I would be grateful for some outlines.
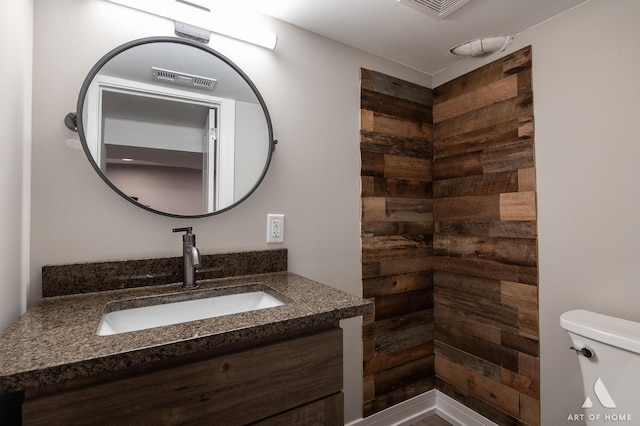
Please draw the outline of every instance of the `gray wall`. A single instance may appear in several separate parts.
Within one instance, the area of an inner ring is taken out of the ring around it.
[[[640,37],[640,3],[636,0],[592,0],[517,36],[508,53],[531,43],[533,47],[533,73],[539,238],[541,357],[541,425],[563,425],[570,413],[578,413],[585,397],[575,354],[568,349],[570,342],[567,335],[559,326],[559,317],[563,311],[580,308],[640,321],[640,261],[640,147],[637,128],[640,93],[638,41]],[[438,85],[494,59],[492,55],[484,60],[466,60],[434,77],[434,86]]]
[[[286,214],[286,243],[291,271],[355,294],[360,295],[359,186],[359,67],[377,70],[415,83],[430,86],[432,77],[274,20],[266,20],[279,35],[278,48],[272,51],[213,35],[210,45],[240,66],[261,91],[273,119],[274,135],[279,141],[270,170],[258,191],[243,204],[229,212],[208,219],[182,220],[153,215],[126,202],[108,188],[96,175],[81,151],[65,148],[65,139],[76,136],[63,125],[63,117],[75,108],[79,89],[88,70],[107,50],[132,39],[155,35],[173,35],[173,23],[100,0],[35,0],[32,221],[31,279],[28,300],[31,305],[40,298],[40,269],[43,264],[142,257],[180,254],[181,240],[170,229],[179,226],[193,226],[202,252],[218,252],[237,249],[266,248],[266,217],[269,212]],[[347,422],[361,416],[361,333],[359,319],[343,322],[345,329],[345,401]]]
[[[33,14],[33,4],[31,0],[20,0],[15,2],[0,2],[0,57],[2,61],[0,68],[0,80],[3,84],[0,102],[0,330],[6,328],[25,308],[24,289],[28,274],[27,264],[29,243],[29,195],[30,169],[29,164],[31,128],[31,77]]]

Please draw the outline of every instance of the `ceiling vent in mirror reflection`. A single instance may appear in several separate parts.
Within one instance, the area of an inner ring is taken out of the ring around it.
[[[188,74],[175,71],[167,70],[155,67],[152,67],[152,78],[158,81],[168,83],[179,84],[197,88],[213,90],[217,82],[216,79],[193,75]]]

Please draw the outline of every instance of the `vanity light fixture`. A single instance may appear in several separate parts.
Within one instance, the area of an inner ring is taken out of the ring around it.
[[[270,49],[275,49],[277,42],[277,34],[259,27],[255,22],[251,22],[251,13],[229,10],[220,10],[206,6],[204,0],[106,0],[114,3],[176,21],[176,33],[208,43],[208,32],[212,32]],[[195,34],[191,31],[195,29]]]
[[[504,51],[511,43],[514,37],[511,35],[495,35],[469,41],[458,45],[450,49],[450,53],[459,56],[472,57],[483,56],[500,51]]]

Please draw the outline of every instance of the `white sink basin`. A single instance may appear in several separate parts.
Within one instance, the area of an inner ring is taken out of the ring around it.
[[[250,291],[241,293],[213,296],[181,301],[166,302],[166,298],[155,298],[161,300],[150,306],[135,307],[116,310],[104,314],[97,331],[97,335],[110,335],[204,319],[274,307],[283,305],[285,303],[265,291]]]

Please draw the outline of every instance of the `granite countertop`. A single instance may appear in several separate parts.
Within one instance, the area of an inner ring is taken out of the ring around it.
[[[96,333],[107,303],[119,300],[183,292],[179,284],[172,284],[44,298],[30,309],[0,335],[0,394],[7,393],[94,375],[161,360],[246,342],[265,337],[302,329],[361,315],[371,312],[372,306],[366,300],[289,272],[274,273],[199,281],[198,290],[261,283],[284,295],[290,302],[278,307],[101,337]]]

